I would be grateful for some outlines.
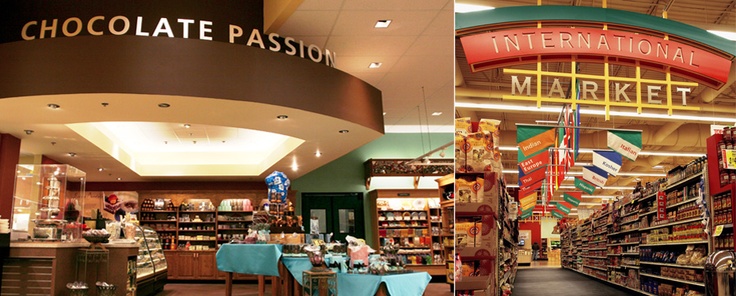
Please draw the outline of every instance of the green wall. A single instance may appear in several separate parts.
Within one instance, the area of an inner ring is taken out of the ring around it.
[[[366,198],[365,179],[363,165],[366,160],[373,158],[415,158],[435,148],[452,141],[453,133],[441,133],[423,134],[415,133],[409,134],[405,133],[397,134],[392,133],[383,136],[297,179],[292,180],[291,189],[300,192],[297,201],[297,213],[301,213],[301,193],[332,192],[363,192]],[[373,229],[369,228],[371,221],[366,220],[366,242],[373,234]],[[368,198],[364,203],[364,211],[366,219],[370,218]],[[454,154],[452,150],[446,152],[448,158]],[[433,147],[428,147],[430,138]],[[432,158],[440,158],[436,154]],[[424,148],[421,146],[424,141]]]

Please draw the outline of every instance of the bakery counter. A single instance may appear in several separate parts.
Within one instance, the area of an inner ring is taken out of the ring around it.
[[[88,295],[97,296],[95,282],[104,281],[117,286],[115,295],[126,295],[128,291],[135,291],[136,287],[135,269],[139,246],[135,244],[104,244],[91,249],[89,243],[83,241],[73,243],[51,242],[11,242],[8,252],[8,257],[3,260],[1,295],[28,295],[32,294],[55,295],[70,295],[66,285],[76,281],[86,282],[89,287]]]

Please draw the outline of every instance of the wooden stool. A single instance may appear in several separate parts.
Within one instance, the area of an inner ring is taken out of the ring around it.
[[[329,270],[319,271],[310,271],[303,271],[303,296],[309,295],[332,296],[338,295],[336,273]]]

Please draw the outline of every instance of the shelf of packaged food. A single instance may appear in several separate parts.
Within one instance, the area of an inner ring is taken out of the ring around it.
[[[639,216],[640,219],[645,216],[652,215],[650,214],[655,214],[658,212],[655,210],[653,211],[651,211],[640,214],[640,218]]]
[[[216,213],[216,211],[179,211],[179,213]]]
[[[151,228],[154,230],[158,232],[175,232],[179,230],[175,229],[163,229]],[[151,227],[148,225],[143,225],[146,226]]]
[[[617,243],[607,244],[607,246],[618,246],[631,245],[635,245],[641,243],[639,242],[625,242],[623,243]]]
[[[504,235],[503,240],[506,242],[512,245],[512,246],[516,246],[516,243],[512,241],[508,238],[507,239]]]
[[[201,239],[187,239],[177,238],[177,240],[182,241],[217,241],[214,239],[207,239],[209,240]]]
[[[175,223],[178,221],[174,220],[140,220],[141,223]]]
[[[689,182],[703,175],[702,170],[701,172],[685,178],[672,184],[667,186],[664,191],[666,191],[677,188],[681,185]]]
[[[594,251],[607,250],[607,248],[603,247],[605,248],[590,248],[587,250],[591,251]]]
[[[608,265],[607,267],[609,268],[620,269],[623,267],[621,266],[616,266]]]
[[[695,222],[702,221],[702,217],[696,217],[698,218],[693,218],[685,220],[677,221],[664,224],[660,225],[643,228],[640,230],[644,231],[654,229],[662,228],[666,227],[671,226],[688,223],[691,222]]]
[[[641,197],[637,200],[633,202],[636,202],[643,201],[656,197],[657,193],[656,192],[654,193],[648,194]]]
[[[227,214],[244,213],[253,213],[253,211],[218,211],[218,213]]]
[[[600,256],[589,256],[586,255],[582,256],[582,257],[594,259],[607,259],[607,257],[603,256],[604,257]]]
[[[213,221],[208,222],[206,221],[201,221],[197,222],[193,221],[181,221],[178,223],[183,224],[213,224],[217,223]]]
[[[637,228],[635,229],[631,229],[617,232],[608,234],[608,236],[613,236],[617,235],[624,234],[632,232],[636,232],[640,230]]]
[[[665,263],[654,262],[640,261],[640,265],[652,265],[670,267],[684,268],[693,269],[699,269],[701,270],[705,268],[702,266],[682,265],[675,264]]]
[[[219,231],[246,231],[250,228],[218,228],[220,229],[216,229]]]
[[[600,270],[604,271],[608,271],[607,270],[606,268],[591,266],[587,265],[583,265],[583,267],[587,267],[588,268]]]
[[[637,222],[640,222],[639,217],[638,217],[634,220],[623,222],[622,222],[618,225],[625,225]]]
[[[607,254],[607,256],[611,256],[614,257],[618,256],[622,256],[622,254]]]
[[[699,240],[695,241],[686,241],[668,242],[664,243],[644,244],[640,245],[640,247],[650,247],[663,246],[678,245],[699,244],[706,244],[709,242],[706,240]]]
[[[410,228],[425,228],[429,227],[425,225],[423,226],[418,226],[409,225],[405,226],[379,226],[379,229],[393,229]]]
[[[623,218],[634,215],[639,213],[639,211],[632,211],[632,212],[621,215],[619,218]]]
[[[174,210],[141,210],[140,213],[175,213],[178,211]]]
[[[647,296],[656,296],[658,295],[648,293],[640,290],[636,289],[623,285],[610,281],[595,277],[595,276],[590,275],[578,270],[571,268],[564,267],[567,269],[572,271],[577,272],[590,277],[593,278],[621,287]]]
[[[186,230],[180,229],[179,232],[213,232],[216,230],[212,229],[208,229],[196,230]]]
[[[588,243],[590,244],[602,242],[606,242],[608,240],[603,239],[601,240],[589,241]]]
[[[622,264],[621,266],[624,268],[633,269],[639,269],[639,266],[629,265]]]
[[[637,252],[629,252],[625,253],[621,253],[622,256],[639,256],[639,253]]]
[[[705,287],[705,284],[701,282],[696,282],[679,279],[667,277],[656,275],[640,272],[639,275],[648,277],[655,278],[677,282],[695,286],[704,287]]]
[[[720,224],[723,225],[723,228],[733,228],[733,224],[729,223],[730,224]],[[714,228],[718,226],[721,226],[719,225],[714,225]]]

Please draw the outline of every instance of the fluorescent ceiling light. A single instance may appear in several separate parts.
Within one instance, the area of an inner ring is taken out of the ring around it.
[[[657,156],[665,156],[688,157],[701,157],[706,155],[702,153],[690,152],[685,152],[663,151],[641,151],[638,155]],[[517,151],[519,147],[504,146],[500,146],[498,150],[505,151]],[[580,148],[578,153],[593,153],[594,150],[599,150],[601,149],[584,148]]]
[[[383,63],[377,62],[373,62],[369,64],[369,68],[373,69],[380,68],[382,64]]]
[[[736,122],[736,118],[695,115],[676,115],[678,114],[669,115],[665,113],[649,113],[645,112],[640,114],[635,112],[615,111],[609,111],[610,116],[618,116],[642,118],[677,120],[704,122],[710,123],[715,122],[731,123]],[[456,102],[454,107],[459,108],[483,109],[490,110],[515,111],[530,112],[553,113],[558,114],[561,110],[557,107],[544,107],[538,108],[535,106],[525,106],[501,104],[478,103],[460,102]],[[581,114],[592,115],[597,115],[604,116],[606,111],[586,108],[580,110]]]
[[[715,30],[708,30],[708,32],[721,37],[732,41],[736,41],[736,32],[721,31]]]
[[[398,125],[384,125],[384,133],[425,133],[454,133],[455,129],[454,125]]]
[[[470,4],[459,3],[455,3],[454,7],[456,13],[464,13],[480,11],[496,9],[494,7],[482,5]]]
[[[374,28],[387,28],[391,24],[391,20],[378,20],[375,25]]]
[[[578,204],[581,206],[598,206],[604,204],[602,203],[585,202],[582,202]]]
[[[434,116],[438,116],[444,114],[441,112],[434,112],[430,115]]]

